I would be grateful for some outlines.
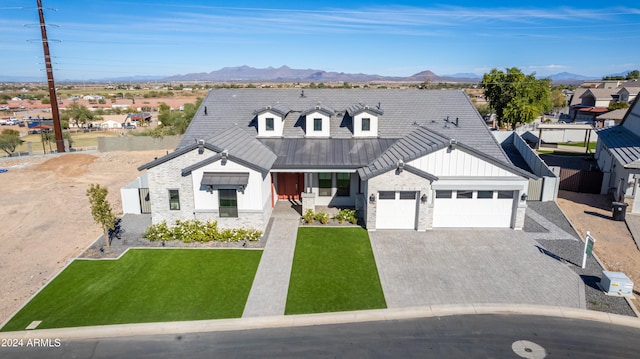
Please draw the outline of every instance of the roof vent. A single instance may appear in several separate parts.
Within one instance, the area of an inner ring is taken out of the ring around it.
[[[226,165],[226,164],[228,157],[229,152],[228,149],[224,149],[221,153],[222,158],[221,159],[221,163],[222,165]]]
[[[202,139],[196,139],[196,142],[198,146],[198,154],[203,154],[204,152],[204,147],[205,141]]]
[[[457,144],[458,143],[456,139],[450,139],[450,142],[449,147],[451,150],[455,149],[455,148]]]
[[[304,91],[305,90],[301,90],[300,98],[301,97],[302,98],[306,97]]]
[[[382,103],[378,102],[377,107],[377,109],[381,109],[381,104]]]
[[[456,117],[454,125],[457,127],[459,126],[459,119],[460,118]]]

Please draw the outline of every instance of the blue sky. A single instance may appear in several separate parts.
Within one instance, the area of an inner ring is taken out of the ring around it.
[[[540,75],[568,72],[589,76],[599,76],[640,68],[640,6],[637,2],[571,1],[553,1],[541,0],[529,2],[499,1],[397,1],[393,2],[361,1],[195,1],[160,0],[114,1],[43,0],[44,7],[55,9],[45,13],[56,79],[86,80],[139,75],[156,75],[165,76],[195,72],[208,72],[228,66],[279,67],[305,68],[395,76],[407,76],[428,69],[439,75],[462,73],[482,74],[494,68],[518,67],[526,73],[535,72]],[[36,0],[1,0],[0,6],[0,75],[45,78]]]

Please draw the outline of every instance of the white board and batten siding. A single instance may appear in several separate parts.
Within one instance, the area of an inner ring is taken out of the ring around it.
[[[408,164],[439,177],[457,177],[461,176],[478,177],[518,177],[510,172],[472,155],[461,150],[450,150],[446,148],[408,162]]]

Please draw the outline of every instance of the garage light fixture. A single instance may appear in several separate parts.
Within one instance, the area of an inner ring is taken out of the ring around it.
[[[524,201],[522,202],[526,201],[528,197],[526,193],[523,193],[521,196],[521,201]]]
[[[426,194],[423,194],[420,199],[422,203],[426,203],[428,198]]]
[[[371,204],[375,203],[376,199],[375,194],[371,194],[369,197],[369,201]]]

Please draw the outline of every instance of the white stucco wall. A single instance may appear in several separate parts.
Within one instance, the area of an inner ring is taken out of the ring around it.
[[[269,111],[261,112],[257,117],[258,123],[258,137],[281,137],[283,134],[284,122],[281,116],[273,112]],[[266,131],[266,118],[274,118],[274,131]]]
[[[354,116],[354,137],[374,137],[378,136],[378,119],[377,115],[364,111]],[[362,131],[362,118],[370,118],[370,131]]]
[[[306,137],[330,137],[330,117],[318,111],[314,111],[306,115]],[[322,131],[314,131],[314,118],[322,118]]]

